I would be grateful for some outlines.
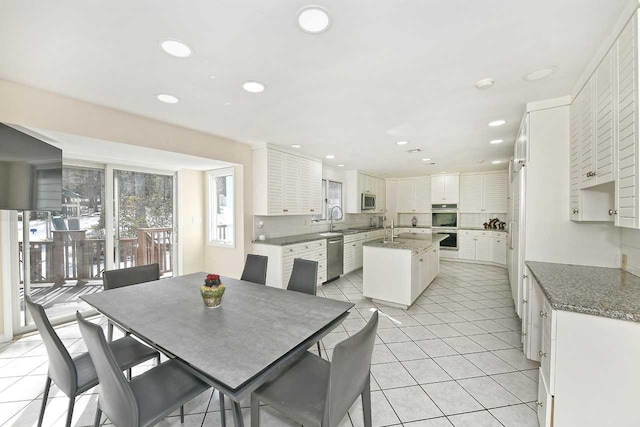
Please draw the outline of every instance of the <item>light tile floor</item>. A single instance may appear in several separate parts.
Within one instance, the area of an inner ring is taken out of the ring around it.
[[[372,401],[374,426],[438,427],[443,426],[537,426],[534,401],[537,395],[538,364],[524,358],[520,342],[520,322],[514,311],[506,270],[495,267],[449,262],[442,262],[440,275],[409,310],[404,310],[373,303],[362,296],[362,271],[357,271],[319,289],[319,296],[354,302],[355,307],[348,319],[322,341],[325,357],[330,356],[336,344],[361,328],[377,307],[381,312],[378,334],[372,361]],[[0,345],[0,426],[35,426],[37,421],[47,369],[46,353],[39,335],[35,334],[5,345]],[[185,426],[220,426],[218,395],[207,391],[186,406]],[[68,399],[54,387],[49,398],[44,426],[64,426]],[[73,422],[74,426],[91,426],[93,421],[97,396],[95,388],[77,399]],[[59,335],[72,354],[86,351],[76,324],[57,328]],[[269,427],[297,425],[270,408],[262,407],[261,425]],[[341,427],[362,427],[363,421],[359,398],[343,421]],[[180,426],[179,418],[177,412],[160,423],[161,426]],[[242,404],[245,423],[249,425],[249,400]],[[134,369],[134,375],[148,369],[152,363]],[[227,410],[227,425],[233,425],[231,413]],[[106,319],[96,318],[103,326]]]

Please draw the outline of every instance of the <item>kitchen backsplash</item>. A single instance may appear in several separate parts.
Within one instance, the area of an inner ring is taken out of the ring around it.
[[[431,214],[407,214],[399,213],[397,223],[396,225],[401,226],[412,226],[411,221],[414,216],[416,217],[418,226],[426,226],[430,227],[432,225],[432,221]]]
[[[498,218],[502,221],[507,222],[507,213],[486,213],[478,214],[464,213],[460,213],[459,216],[458,226],[461,228],[466,227],[483,227],[483,224],[494,218]]]
[[[286,236],[321,232],[328,231],[330,226],[328,222],[319,224],[311,222],[311,216],[254,216],[254,239],[257,239],[259,235],[264,235],[268,238],[272,238]],[[342,229],[350,227],[357,227],[368,226],[372,217],[376,223],[379,215],[365,214],[345,214],[345,221],[336,221],[335,225],[337,229]],[[262,228],[258,227],[262,221]]]
[[[627,228],[622,228],[621,235],[621,254],[622,254],[627,256],[627,266],[626,270],[636,275],[640,276],[640,230],[629,229]]]

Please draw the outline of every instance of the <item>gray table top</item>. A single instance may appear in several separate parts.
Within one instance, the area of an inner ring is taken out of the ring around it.
[[[220,278],[226,287],[222,305],[217,308],[205,308],[199,290],[207,273],[196,273],[117,289],[80,297],[109,318],[168,352],[210,378],[232,390],[237,390],[296,349],[312,336],[329,327],[354,306],[350,303],[283,290],[224,277]]]

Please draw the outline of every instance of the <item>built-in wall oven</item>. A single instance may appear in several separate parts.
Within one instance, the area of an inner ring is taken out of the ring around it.
[[[458,248],[457,234],[458,224],[458,211],[457,204],[434,204],[432,207],[432,234],[442,234],[447,236],[440,244],[440,249],[451,250],[457,250]]]
[[[440,242],[440,250],[458,250],[458,242],[457,238],[458,230],[456,229],[432,229],[432,235],[446,235],[446,238]]]

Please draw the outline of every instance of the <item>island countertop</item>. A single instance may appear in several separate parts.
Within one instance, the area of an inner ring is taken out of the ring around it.
[[[363,247],[384,248],[389,249],[410,250],[416,252],[426,251],[448,237],[447,235],[420,235],[410,239],[404,238],[397,238],[392,242],[388,240],[386,242],[383,240],[375,240],[363,243]]]
[[[640,277],[634,275],[621,269],[527,261],[526,265],[538,283],[549,302],[554,309],[569,311],[622,320],[640,322]]]

